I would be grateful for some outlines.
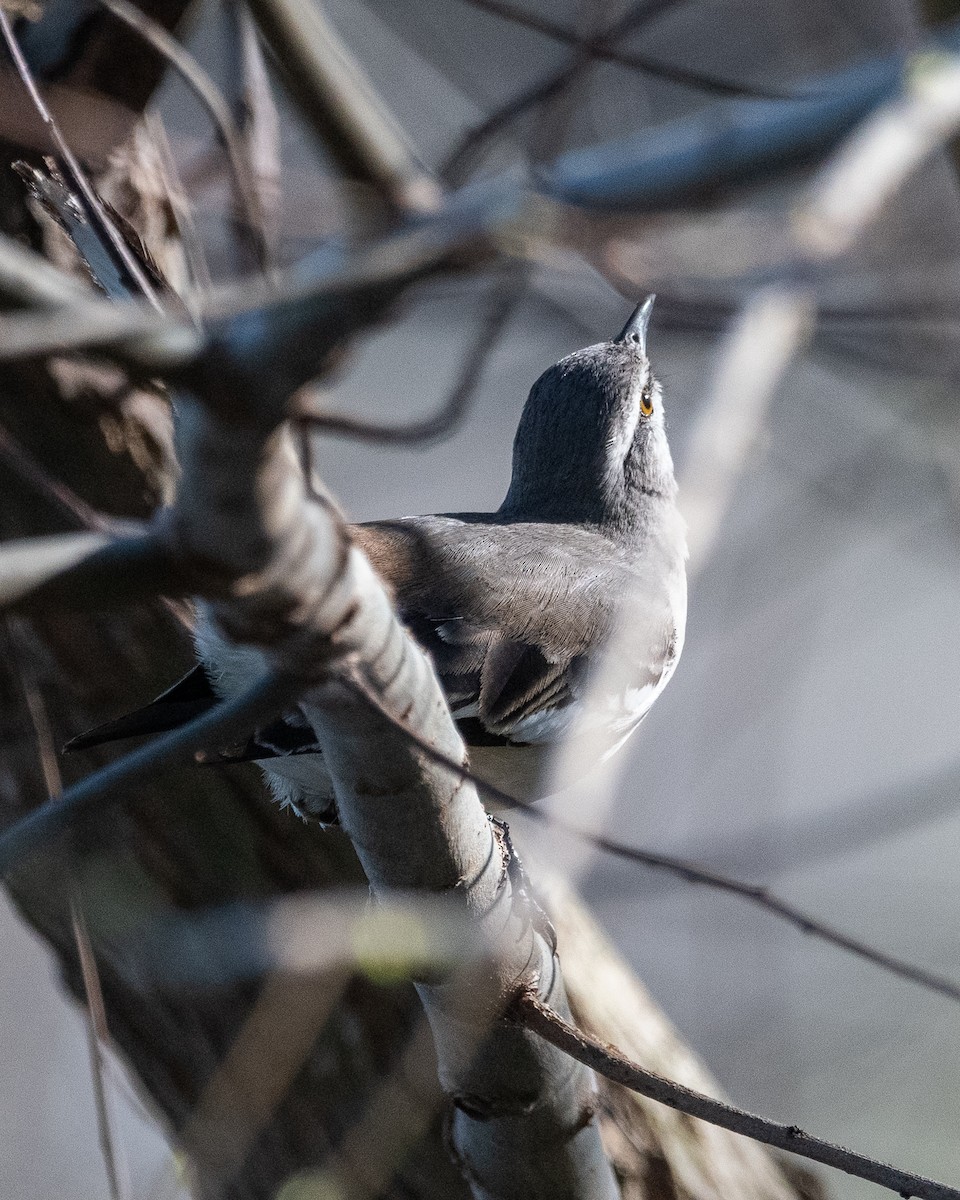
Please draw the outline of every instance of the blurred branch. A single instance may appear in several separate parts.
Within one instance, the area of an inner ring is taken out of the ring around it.
[[[712,109],[708,117],[671,122],[632,141],[569,153],[538,173],[543,197],[630,212],[689,200],[714,180],[743,182],[783,165],[828,151],[863,114],[895,91],[901,78],[902,60],[884,59],[833,77],[829,95],[781,102],[741,101]],[[509,233],[512,248],[533,255],[542,240],[557,240],[563,229],[546,225],[543,210],[516,178],[506,176],[455,194],[436,214],[401,227],[396,233],[350,251],[335,248],[311,257],[279,283],[281,297],[268,312],[276,330],[293,320],[328,320],[322,302],[352,290],[360,300],[364,288],[412,279],[443,262],[448,254],[472,241],[486,239],[488,248]],[[202,345],[192,330],[168,329],[164,337],[116,350],[116,343],[164,328],[137,312],[91,301],[52,328],[46,320],[10,317],[0,322],[6,358],[111,343],[117,356],[136,360],[153,369],[177,367],[197,357]],[[217,292],[207,310],[212,317],[235,314],[270,299],[262,283]],[[364,323],[368,306],[364,302],[341,320],[345,330]],[[911,103],[923,107],[936,89],[929,76]],[[940,41],[960,46],[960,26],[952,26]],[[22,289],[22,274],[17,267],[12,287]],[[929,121],[924,128],[923,146],[931,146]],[[811,211],[803,217],[810,230]]]
[[[236,126],[228,103],[211,77],[190,53],[160,24],[127,0],[96,0],[100,5],[146,40],[166,62],[176,70],[206,110],[225,149],[241,213],[243,230],[250,239],[256,262],[263,270],[269,265],[269,259],[258,192],[249,165],[243,140]]]
[[[243,140],[260,216],[263,240],[272,261],[276,251],[281,201],[281,141],[279,116],[258,31],[247,4],[239,0],[234,0],[227,7],[235,58],[240,67],[233,107]]]
[[[526,266],[514,264],[506,270],[504,279],[495,289],[474,340],[462,360],[457,380],[444,404],[432,414],[407,424],[391,426],[364,421],[345,415],[307,410],[308,397],[301,397],[291,415],[293,422],[305,431],[317,430],[327,434],[339,435],[381,445],[423,445],[448,435],[460,425],[481,382],[483,371],[525,289],[528,274]]]
[[[764,428],[768,405],[799,343],[813,332],[815,309],[811,295],[806,292],[771,286],[752,295],[725,339],[717,357],[709,397],[695,425],[681,480],[682,510],[687,521],[691,568],[696,571],[707,561],[721,529],[735,489]]]
[[[548,195],[588,209],[634,211],[709,200],[731,186],[742,187],[786,168],[802,165],[825,155],[873,109],[896,96],[904,84],[910,85],[910,65],[929,63],[921,52],[912,58],[897,54],[859,64],[840,73],[811,80],[791,98],[777,101],[737,100],[642,132],[623,141],[572,152],[539,173],[539,185]],[[926,47],[933,55],[960,51],[960,22],[941,29]]]
[[[144,118],[144,123],[156,148],[165,195],[178,231],[189,274],[190,284],[202,294],[209,294],[212,287],[212,280],[204,246],[198,230],[190,200],[187,194],[178,165],[174,157],[164,122],[157,112],[148,112]],[[189,310],[193,311],[195,301],[188,293],[180,297]]]
[[[161,593],[172,595],[188,593],[190,585],[160,540],[150,532],[139,535],[120,536],[97,533],[75,533],[10,541],[0,544],[0,612],[27,609],[58,608],[65,611],[84,611],[143,603]]]
[[[0,297],[7,304],[22,308],[34,308],[45,309],[65,307],[76,303],[83,304],[95,299],[95,294],[77,280],[54,266],[40,255],[5,236],[0,236]]]
[[[574,1027],[543,1005],[535,995],[527,992],[518,998],[513,1014],[516,1021],[607,1079],[687,1114],[784,1151],[834,1168],[908,1197],[917,1197],[923,1200],[960,1200],[959,1190],[824,1141],[793,1125],[789,1126],[760,1117],[670,1081],[629,1060],[613,1047],[605,1045]]]
[[[596,46],[604,46],[645,24],[676,4],[679,0],[640,0],[628,13],[597,38],[584,40],[562,68],[541,81],[524,89],[476,126],[466,132],[438,169],[440,177],[448,186],[459,186],[466,178],[472,165],[485,144],[529,110],[556,97],[580,78],[597,57],[590,52]]]
[[[441,197],[435,183],[414,158],[403,133],[355,58],[347,49],[317,3],[304,5],[297,0],[249,0],[250,8],[285,77],[301,112],[348,176],[372,184],[391,210],[398,214],[433,210]]]
[[[141,295],[156,307],[160,307],[153,286],[108,214],[78,160],[63,137],[58,125],[42,98],[27,62],[14,35],[10,21],[4,10],[0,6],[0,35],[38,115],[46,127],[51,141],[83,203],[87,216]]]
[[[748,96],[767,99],[782,98],[790,95],[777,89],[759,88],[745,83],[728,81],[711,74],[663,63],[644,55],[619,49],[613,42],[630,30],[629,17],[606,33],[594,38],[584,38],[572,30],[540,15],[528,12],[502,0],[463,0],[468,4],[572,46],[592,58],[613,62],[665,80],[718,95],[730,97]],[[651,20],[678,1],[666,1],[646,5]]]
[[[95,932],[111,938],[123,936],[132,966],[154,985],[164,987],[214,987],[228,980],[258,978],[270,974],[317,974],[360,971],[374,978],[415,978],[446,972],[491,954],[493,947],[452,897],[396,893],[371,906],[368,891],[364,888],[278,898],[263,905],[232,906],[191,913],[173,912],[149,920],[132,934],[128,928],[113,930],[106,914]],[[90,895],[96,909],[97,895]]]
[[[184,372],[219,339],[235,340],[235,353],[241,357],[244,337],[256,330],[260,350],[271,335],[278,354],[284,347],[296,356],[285,362],[285,383],[296,376],[291,391],[318,373],[317,335],[326,330],[332,342],[380,317],[388,297],[395,297],[406,286],[436,270],[448,269],[454,253],[491,237],[517,215],[521,198],[516,189],[498,186],[466,188],[437,213],[359,246],[329,245],[283,275],[275,290],[260,278],[215,290],[202,310],[210,333],[206,339],[194,326],[147,311],[141,302],[118,304],[94,298],[59,315],[54,323],[44,315],[0,317],[0,360],[82,349],[102,348],[122,363],[133,363],[151,371]],[[16,273],[11,287],[21,286],[21,254],[10,256]],[[2,295],[5,241],[0,237],[0,291]]]
[[[110,518],[96,511],[66,485],[49,474],[4,427],[0,425],[0,459],[28,485],[76,522],[88,529],[100,532],[117,532],[117,524]],[[0,543],[0,562],[3,557],[3,547]]]
[[[129,1170],[122,1144],[113,1127],[110,1098],[107,1088],[105,1050],[110,1043],[105,1007],[96,959],[83,912],[76,900],[71,902],[71,922],[80,962],[86,1002],[85,1021],[101,1152],[105,1166],[111,1200],[132,1200],[132,1190]]]
[[[849,251],[864,229],[874,222],[887,201],[931,154],[948,142],[960,125],[960,38],[950,55],[918,55],[906,74],[904,92],[869,115],[815,179],[804,202],[794,214],[793,234],[804,251],[814,262],[835,258]]]
[[[80,964],[86,1002],[84,1013],[99,1139],[111,1200],[129,1200],[131,1195],[129,1173],[121,1142],[115,1134],[105,1076],[104,1047],[109,1044],[109,1033],[96,961],[81,907],[74,897],[70,905],[71,928]],[[22,691],[34,733],[38,758],[49,802],[55,802],[64,790],[49,718],[42,694],[27,664],[27,656],[23,653],[22,636],[16,621],[8,619],[6,623]]]

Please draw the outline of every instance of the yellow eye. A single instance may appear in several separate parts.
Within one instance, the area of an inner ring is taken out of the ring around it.
[[[640,409],[641,413],[644,417],[648,417],[652,415],[654,410],[652,387],[648,385],[642,392],[640,402]]]

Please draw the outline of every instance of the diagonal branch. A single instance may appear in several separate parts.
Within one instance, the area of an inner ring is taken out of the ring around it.
[[[443,405],[424,418],[401,425],[382,425],[335,413],[310,411],[308,397],[301,398],[292,414],[292,421],[306,432],[315,430],[381,445],[424,445],[446,436],[457,428],[466,415],[480,382],[486,362],[503,333],[525,289],[528,274],[525,266],[513,266],[506,271],[503,280],[496,288],[473,341],[463,358],[455,384]]]
[[[0,874],[5,874],[24,860],[35,850],[72,827],[79,818],[108,804],[120,802],[139,781],[151,778],[158,770],[191,762],[194,754],[199,750],[246,735],[250,728],[275,717],[297,699],[304,686],[303,678],[272,673],[232,700],[223,702],[189,724],[122,758],[66,789],[57,801],[38,808],[0,834]]]
[[[190,581],[154,532],[132,532],[139,527],[129,522],[130,533],[124,536],[102,532],[73,533],[10,541],[0,545],[0,612],[51,608],[66,611],[83,611],[142,603],[160,594],[181,595],[189,593]]]
[[[318,3],[304,5],[297,0],[250,0],[250,8],[265,38],[272,48],[301,112],[348,175],[371,184],[396,214],[430,211],[436,207],[441,197],[437,186],[416,160],[404,135],[356,59],[344,45]]]
[[[807,1133],[798,1127],[768,1120],[668,1080],[629,1060],[618,1051],[575,1028],[541,1003],[535,995],[527,993],[519,997],[513,1011],[513,1018],[525,1028],[532,1030],[545,1040],[610,1080],[679,1111],[784,1151],[829,1166],[893,1191],[904,1197],[917,1197],[923,1200],[960,1200],[960,1190],[835,1145]]]
[[[733,894],[792,924],[802,932],[847,952],[923,988],[960,1003],[960,985],[946,977],[911,964],[827,924],[777,896],[764,886],[747,883],[683,858],[631,846],[564,821],[551,813],[524,802],[476,776],[468,767],[444,754],[389,711],[364,682],[354,677],[343,680],[374,711],[433,761],[447,769],[454,777],[470,782],[487,798],[511,811],[521,812],[531,820],[555,828],[609,855],[653,869],[664,871],[686,882]]]

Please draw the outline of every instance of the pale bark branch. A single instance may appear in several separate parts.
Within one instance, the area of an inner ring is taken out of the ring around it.
[[[505,947],[492,972],[471,987],[421,984],[419,990],[434,1031],[443,1085],[456,1104],[451,1134],[464,1170],[478,1196],[510,1196],[517,1177],[529,1181],[531,1197],[613,1197],[618,1193],[588,1112],[589,1078],[569,1071],[558,1058],[533,1054],[529,1040],[497,1022],[498,1014],[524,980],[540,988],[546,1001],[566,1011],[558,965],[522,902],[512,895],[507,853],[488,820],[475,790],[425,758],[330,674],[349,665],[386,704],[406,713],[412,726],[454,760],[465,754],[432,667],[401,627],[371,566],[347,540],[330,507],[311,504],[284,437],[271,429],[269,411],[236,388],[242,377],[230,383],[230,398],[193,402],[182,413],[183,480],[168,534],[176,557],[205,564],[216,620],[233,640],[258,644],[280,668],[314,671],[317,686],[299,702],[321,740],[326,765],[335,780],[339,816],[378,895],[406,888],[450,895]]]

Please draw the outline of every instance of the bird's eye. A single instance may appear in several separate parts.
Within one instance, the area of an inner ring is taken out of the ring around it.
[[[640,409],[641,413],[644,417],[648,417],[652,415],[654,410],[653,393],[652,384],[648,383],[644,388],[641,394],[640,403]]]

